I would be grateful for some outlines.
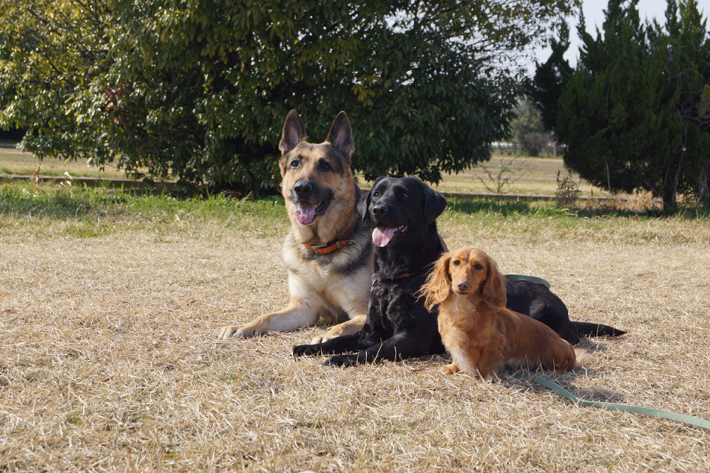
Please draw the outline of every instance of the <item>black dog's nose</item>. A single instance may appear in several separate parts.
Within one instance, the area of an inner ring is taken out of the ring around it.
[[[388,211],[388,209],[387,205],[381,204],[380,204],[373,207],[372,210],[373,215],[377,216],[381,216],[385,215]]]
[[[469,287],[469,282],[465,280],[462,280],[457,282],[457,286],[460,291],[464,291],[468,289]]]
[[[300,197],[308,197],[312,193],[313,187],[311,183],[307,181],[299,181],[294,185],[293,189],[296,194]]]

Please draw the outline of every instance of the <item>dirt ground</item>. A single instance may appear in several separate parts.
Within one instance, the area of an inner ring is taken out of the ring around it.
[[[0,471],[569,471],[704,471],[710,463],[710,432],[671,421],[576,406],[540,386],[507,375],[488,383],[465,375],[445,376],[439,373],[446,356],[343,369],[322,366],[323,358],[292,359],[289,349],[326,330],[321,326],[245,340],[216,341],[220,327],[282,307],[287,299],[287,275],[280,256],[281,237],[266,231],[235,231],[215,223],[167,230],[126,230],[95,238],[64,236],[62,219],[50,222],[44,232],[35,232],[26,219],[6,219],[0,231]],[[440,229],[451,249],[464,245],[481,247],[497,260],[503,272],[543,276],[568,306],[573,320],[601,322],[629,332],[619,339],[585,339],[580,345],[594,353],[586,367],[564,375],[543,374],[585,399],[623,403],[674,411],[710,420],[710,347],[710,223],[694,221],[637,219],[594,227],[565,228],[524,219],[477,227],[463,217],[443,219]]]

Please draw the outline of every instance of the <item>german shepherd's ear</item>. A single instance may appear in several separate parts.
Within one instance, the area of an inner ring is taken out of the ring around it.
[[[424,215],[426,220],[429,224],[433,223],[438,216],[444,211],[447,205],[445,197],[429,186],[422,182],[424,189],[425,204],[424,205]]]
[[[507,301],[507,297],[504,278],[497,268],[497,264],[490,256],[486,255],[487,277],[483,284],[482,293],[482,297],[485,303],[489,306],[495,308],[505,307]]]
[[[325,141],[330,143],[334,148],[345,156],[349,161],[351,155],[354,150],[354,144],[352,138],[352,130],[350,122],[345,112],[341,111],[336,117],[332,124],[330,131]]]
[[[418,293],[425,297],[425,308],[430,311],[434,306],[441,303],[448,299],[451,293],[452,280],[449,271],[452,253],[445,253],[437,261],[434,268],[429,275],[426,283]]]
[[[362,221],[369,221],[369,215],[370,195],[372,191],[375,187],[385,176],[381,176],[374,182],[371,188],[365,195],[361,197],[357,205],[357,209],[361,217]]]
[[[294,149],[299,142],[306,140],[307,137],[304,125],[298,114],[295,110],[291,110],[288,114],[286,118],[282,132],[282,136],[279,145],[283,157],[284,156]]]

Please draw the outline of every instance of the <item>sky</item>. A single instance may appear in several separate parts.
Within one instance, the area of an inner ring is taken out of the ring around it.
[[[601,29],[604,18],[604,11],[607,6],[607,0],[584,0],[582,8],[585,16],[587,32],[596,38],[596,28]],[[665,23],[665,11],[667,7],[667,0],[640,0],[638,4],[638,8],[641,20],[651,20],[655,17],[661,25]],[[578,50],[581,43],[577,34],[577,30],[578,18],[568,18],[568,22],[570,26],[570,40],[571,44],[565,56],[572,67],[576,66],[578,54]],[[704,17],[707,17],[710,9],[710,1],[706,0],[699,0],[698,5]],[[540,51],[536,53],[537,62],[544,63],[549,56],[550,52],[549,48]],[[534,64],[530,69],[534,72]]]

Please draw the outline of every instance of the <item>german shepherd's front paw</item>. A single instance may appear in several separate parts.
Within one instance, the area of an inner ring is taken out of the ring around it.
[[[236,326],[226,326],[222,328],[217,340],[226,340],[233,336],[236,338],[248,338],[259,335],[261,334],[258,331],[244,327]]]
[[[218,337],[218,340],[226,340],[232,336],[239,328],[239,326],[226,326],[222,328]]]
[[[320,353],[322,348],[318,345],[301,345],[299,346],[294,346],[292,350],[293,356],[312,356]]]
[[[334,356],[325,361],[323,365],[330,366],[351,367],[357,365],[358,363],[356,354],[352,354],[348,355],[342,355]]]

